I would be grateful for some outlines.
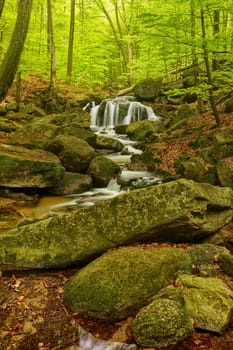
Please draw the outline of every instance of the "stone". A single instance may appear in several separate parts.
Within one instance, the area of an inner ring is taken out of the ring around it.
[[[179,270],[187,271],[191,271],[191,264],[190,259],[187,253],[181,249],[167,247],[155,249],[147,249],[136,247],[124,247],[119,249],[109,251],[86,266],[77,273],[68,283],[65,287],[63,297],[65,303],[72,311],[77,312],[81,315],[102,319],[116,320],[123,319],[132,315],[149,302],[150,298],[169,282],[171,278],[174,278]]]
[[[1,144],[0,147],[0,186],[3,186],[13,188],[43,188],[52,186],[62,179],[64,173],[64,169],[59,160],[56,156],[48,152],[41,150],[31,150],[21,147]]]
[[[103,156],[96,156],[91,162],[87,171],[88,176],[89,175],[93,178],[93,182],[96,187],[106,187],[111,179],[119,174],[120,174],[120,166],[115,162]]]
[[[84,192],[88,190],[92,187],[92,178],[89,176],[85,174],[75,173],[69,172],[65,172],[63,178],[54,186],[49,188],[48,191],[49,194],[58,195],[62,195],[62,196],[66,195],[77,194]]]
[[[107,137],[102,135],[98,135],[96,139],[96,141],[95,148],[100,149],[108,149],[118,151],[118,152],[122,150],[124,146],[123,145],[119,140],[109,137]]]
[[[95,156],[95,152],[93,148],[85,141],[74,136],[70,135],[64,135],[60,134],[49,143],[46,148],[49,151],[57,155],[63,165],[67,171],[74,172],[78,172],[82,173],[86,171],[91,161]]]
[[[132,242],[151,240],[159,242],[195,242],[214,233],[232,220],[233,211],[232,206],[232,190],[228,188],[221,188],[206,184],[194,183],[193,181],[181,179],[179,180],[135,190],[104,201],[99,202],[94,206],[83,208],[75,208],[62,215],[41,219],[36,222],[15,228],[0,236],[0,264],[6,264],[8,269],[22,266],[35,268],[67,266],[87,261],[99,255],[108,249],[120,245]]]
[[[194,328],[210,331],[221,334],[226,330],[232,319],[233,313],[233,292],[221,279],[215,278],[205,278],[192,275],[180,275],[176,281],[177,286],[184,288],[184,294],[185,308],[188,313],[194,320]]]
[[[218,161],[216,166],[218,178],[219,180],[219,184],[222,186],[233,188],[233,157],[229,157]]]
[[[154,101],[154,99],[160,95],[162,86],[162,78],[152,79],[154,78],[147,78],[140,81],[135,85],[133,89],[134,95],[137,99],[147,101]]]
[[[183,305],[173,300],[165,299],[155,299],[154,301],[139,311],[134,320],[132,326],[132,334],[137,344],[143,347],[155,347],[168,346],[183,341],[192,334],[193,330],[192,322]]]
[[[151,121],[146,119],[141,121],[134,122],[128,125],[125,132],[129,137],[131,140],[140,141],[145,141],[145,139],[149,137],[155,133],[160,132],[164,129],[163,128],[162,124],[158,121]]]

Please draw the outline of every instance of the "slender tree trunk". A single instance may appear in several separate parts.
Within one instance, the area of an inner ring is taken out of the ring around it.
[[[202,34],[203,42],[202,46],[203,50],[203,54],[206,68],[207,80],[209,87],[209,99],[213,114],[215,118],[216,124],[218,126],[220,125],[220,121],[219,114],[217,110],[216,105],[214,100],[212,84],[211,72],[209,58],[209,54],[206,39],[205,23],[204,12],[202,8],[201,11],[201,16]]]
[[[7,51],[3,60],[2,64],[0,68],[0,102],[4,99],[6,95],[8,90],[12,84],[17,70],[18,64],[20,60],[21,53],[23,49],[27,34],[31,11],[32,5],[32,0],[18,0],[18,4],[17,17],[13,34]]]
[[[199,67],[197,51],[195,42],[196,36],[196,17],[195,4],[195,0],[191,0],[190,5],[191,23],[191,27],[192,47],[192,57],[194,73],[195,86],[198,87],[200,82],[199,75]],[[198,107],[198,111],[200,114],[203,113],[203,103],[202,98],[198,93],[197,99]]]
[[[56,53],[54,39],[53,30],[52,11],[51,0],[47,0],[48,12],[48,46],[50,57],[50,85],[51,93],[55,93],[54,92],[56,88]]]
[[[216,43],[216,49],[217,49],[219,45],[218,44],[218,40],[220,28],[220,11],[218,10],[214,10],[214,18],[213,29],[213,33]],[[218,69],[218,62],[217,58],[214,58],[212,61],[212,67],[213,71]]]
[[[1,18],[4,6],[5,0],[0,0],[0,18]]]
[[[68,54],[67,71],[67,75],[68,81],[71,81],[72,73],[73,55],[73,47],[74,37],[75,19],[75,0],[71,0],[71,4],[70,19],[70,24],[69,39]]]

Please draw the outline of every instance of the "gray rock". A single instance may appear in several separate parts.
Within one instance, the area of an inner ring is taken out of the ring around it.
[[[65,266],[92,259],[109,248],[131,242],[143,240],[185,242],[194,242],[217,231],[232,219],[233,212],[232,207],[232,190],[228,188],[220,188],[205,184],[199,184],[184,179],[136,190],[122,194],[117,197],[100,202],[93,207],[72,209],[69,213],[58,216],[42,219],[35,223],[19,227],[0,236],[0,263],[5,264],[29,267],[52,267]]]

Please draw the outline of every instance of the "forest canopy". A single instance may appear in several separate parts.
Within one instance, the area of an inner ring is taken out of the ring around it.
[[[150,76],[155,77],[160,76],[164,78],[168,77],[173,73],[176,77],[183,67],[205,63],[206,55],[211,69],[211,73],[216,72],[219,65],[224,63],[227,67],[224,71],[224,78],[231,81],[232,77],[233,21],[233,5],[231,0],[218,1],[214,0],[184,0],[180,1],[170,0],[163,1],[157,0],[53,0],[33,0],[30,23],[26,40],[18,69],[25,75],[34,72],[48,77],[50,71],[51,59],[49,23],[49,13],[51,9],[52,30],[57,79],[69,81],[74,84],[91,86],[97,84],[112,86],[122,86],[129,85],[140,79]],[[0,3],[4,5],[1,16],[0,29],[0,59],[3,60],[13,33],[17,12],[17,0],[2,0]]]

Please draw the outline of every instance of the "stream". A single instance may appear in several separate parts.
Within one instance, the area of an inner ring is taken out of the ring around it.
[[[110,159],[119,164],[121,168],[121,173],[118,178],[111,179],[107,187],[103,188],[92,188],[91,190],[78,194],[74,194],[66,196],[45,196],[40,198],[38,204],[22,207],[21,212],[25,217],[32,218],[37,218],[46,215],[50,212],[73,206],[88,207],[100,201],[120,195],[118,194],[130,190],[130,186],[139,187],[160,183],[160,179],[152,173],[148,171],[140,170],[135,171],[129,170],[129,165],[133,154],[141,154],[140,144],[134,141],[129,140],[126,135],[120,135],[115,133],[114,126],[118,123],[128,124],[134,121],[147,118],[151,120],[158,120],[151,108],[144,106],[140,103],[130,99],[118,98],[117,99],[104,101],[105,106],[102,110],[102,114],[97,115],[101,108],[101,104],[93,107],[91,114],[91,123],[90,127],[95,133],[107,137],[116,138],[124,145],[123,152],[118,152],[105,155]],[[75,345],[70,346],[65,350],[136,350],[137,346],[133,344],[106,341],[95,337],[79,326],[79,346]]]
[[[153,173],[143,170],[139,171],[129,170],[129,165],[133,154],[141,154],[140,144],[135,141],[129,140],[126,134],[117,134],[114,130],[114,126],[119,123],[126,124],[143,119],[147,119],[155,121],[160,119],[154,113],[151,107],[145,106],[139,102],[135,101],[133,97],[124,96],[105,100],[98,106],[93,105],[90,112],[91,120],[90,129],[94,131],[97,135],[118,139],[124,146],[123,152],[112,153],[104,155],[120,165],[121,169],[121,173],[118,179],[111,179],[106,188],[93,188],[88,191],[78,194],[73,194],[65,196],[42,196],[36,204],[22,207],[21,212],[25,217],[32,218],[42,217],[52,211],[56,211],[67,207],[76,206],[85,207],[93,205],[102,200],[108,199],[116,196],[123,192],[129,191],[131,187],[136,188],[161,183],[160,178],[155,176]]]

